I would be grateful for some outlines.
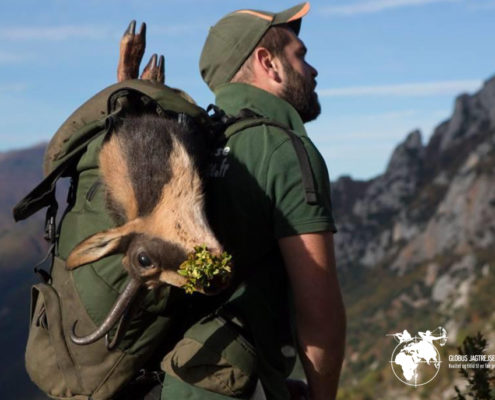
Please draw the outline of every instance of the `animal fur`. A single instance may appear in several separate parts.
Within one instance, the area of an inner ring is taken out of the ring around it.
[[[208,224],[204,211],[203,188],[199,165],[201,144],[198,138],[199,133],[190,126],[172,119],[149,115],[125,118],[114,130],[104,142],[100,154],[100,169],[105,188],[108,206],[120,226],[92,236],[77,246],[67,260],[68,267],[73,268],[116,252],[124,252],[123,265],[133,277],[146,281],[146,285],[151,288],[165,282],[180,287],[185,279],[175,271],[195,246],[206,245],[213,253],[220,254],[222,250]],[[150,265],[144,267],[138,263],[143,254],[150,260]]]

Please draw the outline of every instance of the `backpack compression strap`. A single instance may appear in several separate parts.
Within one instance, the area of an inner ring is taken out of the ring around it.
[[[55,194],[56,184],[59,178],[68,170],[73,167],[90,142],[98,136],[106,132],[105,127],[108,120],[102,119],[91,124],[90,132],[83,142],[68,154],[63,157],[59,162],[58,166],[47,176],[13,208],[13,215],[16,222],[27,218],[42,208],[56,204]]]
[[[302,140],[296,133],[286,126],[254,113],[251,111],[246,109],[241,111],[240,117],[227,128],[224,134],[226,138],[229,138],[235,134],[245,129],[261,125],[265,125],[277,127],[288,135],[290,139],[297,156],[301,172],[303,187],[304,187],[306,203],[312,205],[318,204],[316,187],[314,178],[306,149]]]

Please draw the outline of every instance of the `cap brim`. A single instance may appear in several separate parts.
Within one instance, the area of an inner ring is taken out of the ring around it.
[[[306,2],[297,5],[289,9],[276,14],[274,17],[271,25],[285,24],[286,23],[290,25],[296,34],[298,34],[300,29],[301,23],[301,19],[309,12],[310,8],[310,2]]]

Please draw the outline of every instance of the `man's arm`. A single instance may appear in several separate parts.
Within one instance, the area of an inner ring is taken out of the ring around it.
[[[336,272],[333,239],[333,234],[329,232],[322,232],[286,237],[279,239],[279,244],[293,290],[295,307],[297,332],[299,341],[301,358],[308,381],[312,400],[325,400],[334,399],[336,395],[339,377],[344,354],[346,321],[343,303]]]

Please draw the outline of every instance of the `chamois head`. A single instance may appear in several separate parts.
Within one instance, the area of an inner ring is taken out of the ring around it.
[[[107,204],[117,223],[117,227],[91,236],[75,247],[66,261],[67,268],[73,269],[114,253],[124,253],[122,264],[132,278],[115,303],[104,322],[93,333],[79,338],[75,332],[76,322],[73,327],[71,338],[76,344],[87,344],[95,342],[107,334],[117,321],[126,319],[132,301],[143,286],[152,289],[164,284],[180,287],[187,283],[187,279],[176,271],[197,246],[206,246],[212,255],[220,255],[223,251],[208,224],[204,211],[202,184],[195,155],[199,153],[198,140],[193,137],[195,132],[177,121],[156,116],[145,115],[125,118],[122,124],[116,127],[106,139],[102,147],[99,158],[101,176],[104,183]],[[227,286],[228,279],[217,279],[202,292],[215,293]],[[108,348],[114,346],[120,335],[118,333]]]
[[[112,253],[124,253],[123,264],[130,275],[151,289],[165,283],[177,286],[185,285],[185,278],[177,273],[178,267],[197,246],[206,245],[212,254],[219,254],[223,251],[207,222],[204,210],[202,183],[194,154],[199,150],[192,148],[198,141],[192,140],[194,133],[184,125],[174,120],[150,115],[124,119],[123,123],[115,129],[103,144],[99,158],[101,174],[105,185],[107,203],[116,221],[122,223],[118,227],[93,235],[74,248],[67,260],[67,267],[71,269],[94,261]]]

